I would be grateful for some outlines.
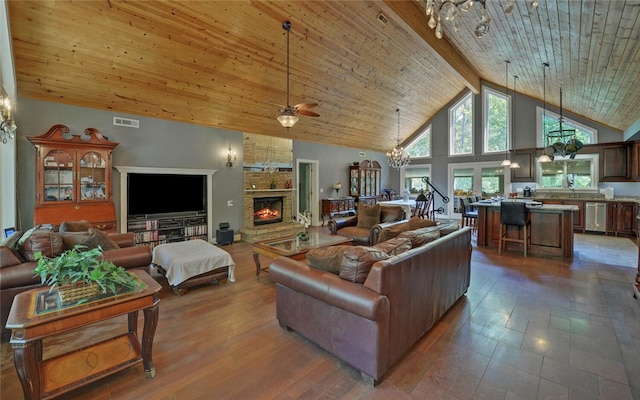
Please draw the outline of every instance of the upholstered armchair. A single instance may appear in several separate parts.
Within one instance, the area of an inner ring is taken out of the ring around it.
[[[370,246],[376,244],[381,231],[386,227],[399,223],[407,221],[405,213],[401,206],[382,206],[379,204],[369,206],[360,203],[356,216],[340,219],[333,219],[329,220],[328,225],[331,234],[351,237],[353,245],[361,245]]]

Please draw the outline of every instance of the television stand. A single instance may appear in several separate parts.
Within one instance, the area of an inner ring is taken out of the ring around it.
[[[152,214],[139,217],[129,217],[127,221],[127,232],[135,232],[136,245],[150,245],[152,248],[159,244],[169,243],[195,239],[200,239],[208,241],[208,236],[207,213],[192,213],[159,214],[155,215]]]

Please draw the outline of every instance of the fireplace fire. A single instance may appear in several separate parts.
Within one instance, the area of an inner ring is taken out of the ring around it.
[[[258,197],[253,199],[253,218],[254,226],[275,223],[283,221],[283,197]]]

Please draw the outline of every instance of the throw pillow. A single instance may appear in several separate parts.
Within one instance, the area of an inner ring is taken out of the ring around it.
[[[308,252],[306,256],[309,264],[311,266],[318,269],[327,271],[335,274],[339,274],[340,268],[345,251],[353,247],[350,245],[340,245],[338,246],[331,246],[312,250]]]
[[[354,246],[350,249],[345,251],[340,268],[339,276],[343,279],[357,283],[364,283],[369,272],[372,266],[376,261],[388,259],[388,255],[379,249],[371,247],[359,246]]]
[[[410,249],[412,245],[411,241],[407,238],[401,238],[397,237],[386,241],[382,243],[379,243],[372,247],[379,249],[384,252],[391,257],[405,252]]]
[[[380,215],[380,219],[382,223],[388,223],[402,220],[403,215],[403,211],[402,207],[398,206],[384,206],[380,208],[381,210]]]
[[[415,230],[407,231],[402,233],[397,237],[402,238],[408,238],[411,242],[412,248],[416,248],[439,238],[440,237],[440,233],[437,227],[428,227]]]
[[[39,250],[45,256],[49,258],[56,257],[60,255],[64,249],[64,245],[62,239],[59,234],[51,231],[41,230],[37,230],[32,233],[29,236],[22,244],[20,248],[20,252],[27,261],[35,261],[35,255]]]
[[[84,245],[84,243],[89,237],[89,232],[61,232],[60,235],[63,241],[65,249],[72,249],[76,245]]]
[[[357,227],[369,229],[380,222],[380,208],[381,208],[379,204],[371,205],[360,204],[358,207],[358,216]]]
[[[437,225],[437,221],[428,220],[418,217],[412,217],[408,222],[410,230],[414,230],[418,229]]]
[[[64,221],[60,224],[59,231],[62,232],[86,232],[92,227],[90,223],[86,220],[80,220],[78,221]]]
[[[116,249],[120,248],[118,244],[111,239],[106,233],[100,230],[92,228],[88,228],[88,236],[86,240],[82,244],[86,246],[90,249],[100,246],[103,251],[109,250]]]
[[[408,223],[399,223],[401,224],[396,224],[392,226],[388,227],[382,229],[379,235],[378,242],[376,243],[381,243],[396,237],[401,233],[410,229]]]
[[[454,221],[450,221],[450,222],[439,225],[440,236],[444,236],[457,230],[460,229],[458,222]]]

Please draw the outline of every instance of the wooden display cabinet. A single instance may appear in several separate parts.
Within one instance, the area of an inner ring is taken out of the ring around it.
[[[356,166],[350,166],[350,195],[356,198],[356,202],[361,202],[365,204],[375,204],[376,200],[381,195],[381,166],[377,161],[367,160],[363,160]]]
[[[34,211],[34,224],[58,224],[65,221],[87,220],[96,228],[110,232],[117,232],[117,221],[112,196],[112,150],[119,144],[110,141],[94,128],[86,128],[83,135],[72,135],[68,127],[61,125],[54,125],[44,135],[28,137],[36,149],[36,203]]]

